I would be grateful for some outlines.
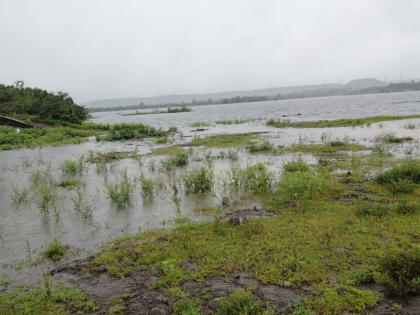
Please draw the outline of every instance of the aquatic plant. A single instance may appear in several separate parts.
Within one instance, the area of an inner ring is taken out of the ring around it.
[[[160,137],[165,136],[168,132],[143,124],[115,124],[110,127],[110,134],[100,137],[100,140],[113,141],[118,141],[134,139],[142,139],[146,137]]]
[[[47,247],[43,254],[46,258],[50,259],[53,261],[57,261],[61,260],[68,250],[68,247],[62,244],[56,239],[54,239]]]
[[[210,123],[208,122],[197,121],[199,122],[194,122],[189,125],[192,127],[203,127],[210,126]]]
[[[263,152],[269,151],[272,150],[273,146],[269,141],[265,141],[261,142],[253,143],[247,146],[248,151],[252,153]]]
[[[84,160],[82,156],[79,160],[64,160],[62,163],[61,168],[64,174],[71,175],[79,175],[83,172],[84,168]]]
[[[283,170],[286,172],[305,172],[309,170],[309,166],[301,159],[297,159],[299,160],[290,161],[286,163],[283,164]]]
[[[196,193],[209,191],[212,189],[214,180],[212,171],[202,166],[201,168],[187,172],[183,178],[185,189],[187,193]]]
[[[155,192],[156,184],[152,179],[147,178],[143,176],[140,177],[140,182],[141,186],[142,194],[144,197],[149,197],[153,196],[154,192]]]
[[[242,177],[241,182],[242,180],[242,187],[246,190],[250,191],[257,194],[262,193],[267,193],[271,191],[273,180],[273,176],[267,169],[265,163],[258,163],[254,165],[249,166],[242,170],[240,176]]]
[[[375,139],[376,141],[381,142],[388,144],[395,144],[402,143],[414,140],[412,137],[407,137],[409,136],[403,137],[398,137],[394,134],[396,133],[387,133],[377,136]]]
[[[128,178],[126,170],[125,172],[122,172],[121,177],[117,182],[111,183],[107,186],[108,197],[118,208],[122,208],[126,207],[129,203],[131,194],[134,188],[134,182]]]
[[[48,214],[51,207],[55,205],[57,199],[56,190],[56,189],[52,184],[48,183],[43,183],[38,186],[35,190],[36,196],[36,200],[38,207],[43,214]]]
[[[14,185],[13,184],[10,197],[15,204],[20,204],[26,201],[29,194],[29,190],[25,188],[20,188]]]

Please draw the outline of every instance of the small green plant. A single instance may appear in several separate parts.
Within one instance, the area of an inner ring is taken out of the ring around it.
[[[57,198],[56,193],[56,188],[52,185],[48,183],[47,183],[39,185],[36,189],[36,200],[38,207],[43,214],[48,214],[49,212],[50,207],[51,207],[56,204],[55,203]]]
[[[151,179],[145,178],[147,177],[142,176],[140,179],[142,194],[145,197],[152,197],[154,193],[156,187],[156,183]]]
[[[420,203],[418,202],[404,200],[404,201],[398,203],[396,207],[396,209],[397,213],[402,214],[414,214],[420,212]]]
[[[416,127],[416,124],[409,122],[411,123],[408,123],[403,126],[405,129],[409,129],[413,130],[416,129],[417,125]]]
[[[45,257],[52,260],[53,261],[58,261],[62,259],[62,258],[66,253],[68,249],[67,247],[63,245],[56,239],[54,239],[47,247],[43,254],[44,254],[44,258]]]
[[[288,162],[283,165],[283,168],[285,172],[304,172],[309,171],[309,167],[302,159],[298,159],[298,160]]]
[[[80,160],[66,160],[62,162],[61,168],[63,172],[64,173],[68,175],[79,175],[83,172],[84,166],[84,162],[83,158],[78,159]]]
[[[245,168],[242,172],[242,176],[243,186],[245,190],[248,190],[254,193],[267,193],[271,191],[272,181],[273,183],[272,175],[268,171],[264,163],[258,163],[258,164]]]
[[[204,167],[188,172],[183,178],[185,189],[187,193],[195,193],[211,191],[213,184],[213,175],[212,171]]]
[[[382,269],[385,274],[385,278],[383,281],[387,288],[389,293],[395,296],[403,297],[409,295],[415,295],[420,294],[420,246],[415,245],[408,249],[396,249],[388,253],[384,257],[381,262]]]
[[[399,179],[401,180],[392,181],[389,183],[389,187],[391,191],[393,194],[402,193],[408,193],[413,192],[416,188],[416,184],[414,183],[409,179]]]
[[[26,201],[29,193],[29,190],[24,188],[21,188],[21,189],[16,186],[13,185],[12,187],[11,196],[10,196],[12,200],[15,204],[20,204]]]
[[[107,186],[108,197],[118,208],[122,208],[126,207],[129,203],[131,194],[134,188],[134,182],[127,177],[127,172],[123,172],[119,181],[112,183]]]
[[[215,313],[217,315],[255,315],[270,314],[264,309],[263,304],[259,301],[255,301],[251,293],[242,289],[241,289],[234,292],[227,297],[220,301]]]

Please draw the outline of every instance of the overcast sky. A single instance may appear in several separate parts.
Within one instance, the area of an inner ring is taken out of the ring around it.
[[[361,77],[376,77],[380,79],[420,78],[420,1],[414,0],[287,0],[188,0],[147,0],[0,0],[0,82],[9,84],[21,78],[29,85],[56,91],[68,91],[78,102],[106,98],[220,91],[330,82],[344,82]]]

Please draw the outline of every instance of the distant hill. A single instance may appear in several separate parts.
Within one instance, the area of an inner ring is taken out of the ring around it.
[[[383,87],[389,84],[387,83],[374,78],[361,78],[363,79],[359,79],[353,80],[344,85],[345,88],[357,89],[361,89],[377,87]]]
[[[280,94],[305,93],[306,92],[324,90],[338,89],[344,87],[340,84],[323,84],[319,85],[309,85],[260,89],[241,91],[232,91],[212,93],[173,95],[167,95],[152,97],[142,97],[122,98],[95,100],[81,104],[88,108],[115,107],[124,107],[142,104],[147,105],[175,104],[184,103],[190,103],[195,100],[198,101],[219,100],[227,98],[255,96],[272,96]]]

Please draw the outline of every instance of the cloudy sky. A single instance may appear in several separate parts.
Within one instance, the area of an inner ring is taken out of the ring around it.
[[[375,77],[388,80],[420,78],[420,1],[414,0],[259,0],[165,0],[36,0],[0,0],[0,82],[9,84],[18,79],[24,79],[27,85],[69,92],[78,102],[106,98],[220,91],[330,82],[342,82],[361,77]]]

